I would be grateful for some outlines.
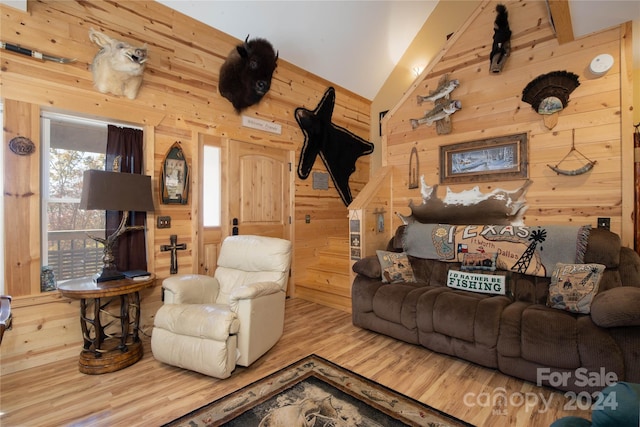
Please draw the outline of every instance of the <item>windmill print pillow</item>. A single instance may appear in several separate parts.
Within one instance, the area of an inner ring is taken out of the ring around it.
[[[575,313],[587,314],[590,313],[591,304],[594,297],[598,290],[599,285],[605,266],[601,264],[568,264],[558,263],[555,268],[552,274],[547,305],[552,308],[560,309]]]

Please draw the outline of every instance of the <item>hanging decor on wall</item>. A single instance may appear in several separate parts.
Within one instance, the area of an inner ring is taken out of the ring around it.
[[[591,160],[575,148],[575,128],[572,131],[572,143],[570,151],[554,166],[547,164],[547,166],[555,172],[560,175],[573,176],[577,175],[581,175],[591,170],[597,162]],[[574,153],[581,157],[579,158],[587,162],[584,165],[576,169],[571,170],[563,169],[559,167],[561,163],[567,159],[570,155]]]
[[[8,51],[43,60],[55,62],[63,64],[72,63],[76,61],[75,57],[73,59],[49,55],[36,51],[29,49],[13,44],[0,41],[0,48]]]
[[[522,93],[522,100],[530,104],[537,113],[543,115],[544,124],[548,129],[552,129],[557,124],[558,118],[558,113],[567,106],[569,99],[569,95],[580,85],[579,78],[576,74],[566,71],[555,71],[539,76],[530,82],[524,89]]]
[[[497,4],[496,9],[497,15],[494,24],[494,32],[492,50],[490,54],[490,73],[495,74],[501,73],[511,49],[510,40],[512,33],[509,26],[507,8],[502,4]]]
[[[526,133],[517,134],[444,145],[440,146],[440,175],[441,183],[454,183],[495,181],[524,179],[528,178],[528,137]]]
[[[177,235],[173,234],[174,235],[170,235],[170,245],[161,245],[160,248],[161,252],[170,251],[171,255],[170,274],[178,274],[178,263],[177,250],[186,250],[187,247],[186,243],[177,244]]]
[[[409,200],[410,215],[406,216],[398,213],[399,218],[406,224],[417,222],[428,224],[469,224],[524,225],[524,214],[528,208],[525,197],[527,190],[533,181],[527,180],[518,188],[514,190],[507,190],[496,188],[488,193],[481,192],[478,186],[458,192],[454,192],[447,186],[444,199],[438,197],[438,185],[430,186],[426,183],[424,176],[420,176],[422,201],[421,205],[414,205],[413,200]]]
[[[349,177],[356,170],[355,163],[359,157],[373,152],[374,148],[373,144],[343,128],[332,123],[331,119],[335,102],[335,91],[334,87],[329,87],[317,107],[312,111],[302,107],[296,108],[294,115],[305,137],[301,151],[297,173],[300,178],[304,180],[309,176],[318,155],[320,156],[343,202],[347,206],[351,203],[352,197],[349,185]]]
[[[409,165],[409,170],[408,189],[414,189],[419,187],[419,160],[417,150],[415,146],[414,146],[411,151]]]
[[[189,174],[189,167],[186,161],[180,142],[176,141],[170,148],[167,153],[162,164],[160,173],[161,177],[160,184],[161,200],[163,204],[187,204],[188,200]]]
[[[36,148],[34,143],[29,138],[21,136],[16,136],[10,140],[8,145],[10,150],[15,154],[24,156],[26,155],[30,155],[34,153]]]
[[[147,60],[147,46],[135,47],[123,41],[112,38],[91,28],[89,32],[89,39],[99,46],[100,50],[95,55],[91,64],[94,86],[100,93],[110,93],[117,96],[125,96],[129,99],[135,99],[143,81],[143,74]]]
[[[426,111],[424,117],[417,119],[410,119],[411,126],[414,129],[423,124],[430,126],[436,122],[436,130],[438,135],[448,134],[452,131],[451,122],[449,116],[462,108],[460,100],[450,100],[450,93],[459,86],[459,79],[449,80],[446,74],[440,79],[437,89],[426,96],[422,96],[418,95],[417,100],[418,106],[427,101],[434,102],[434,107],[431,111]]]

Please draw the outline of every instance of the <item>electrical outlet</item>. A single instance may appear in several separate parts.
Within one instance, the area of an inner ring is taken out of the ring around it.
[[[597,227],[601,229],[610,230],[610,218],[606,217],[599,217],[597,220]]]
[[[158,216],[157,219],[157,228],[161,229],[162,228],[170,228],[171,226],[171,217],[169,216]]]
[[[305,223],[309,224],[311,222],[311,218],[310,215],[306,214],[308,215],[305,215]]]

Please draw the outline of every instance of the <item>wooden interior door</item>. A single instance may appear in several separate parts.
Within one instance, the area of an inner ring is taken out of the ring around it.
[[[291,186],[293,182],[292,173],[292,151],[285,150],[233,140],[229,144],[229,191],[228,195],[229,207],[230,234],[259,235],[284,238],[291,240],[292,191]]]

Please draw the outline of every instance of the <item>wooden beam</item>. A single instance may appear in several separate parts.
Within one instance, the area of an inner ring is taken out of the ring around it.
[[[547,0],[547,2],[551,16],[552,24],[555,30],[559,45],[570,42],[574,40],[574,35],[573,31],[569,4],[568,0]]]

